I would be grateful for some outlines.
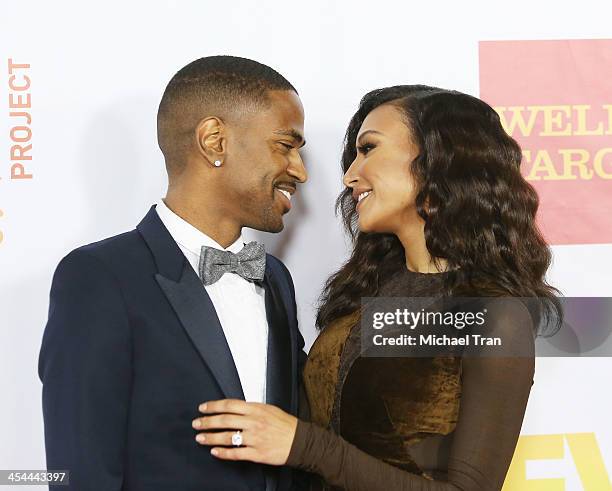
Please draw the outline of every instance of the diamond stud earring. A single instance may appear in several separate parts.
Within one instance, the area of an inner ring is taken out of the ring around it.
[[[216,160],[214,163],[215,166],[217,167],[221,166],[221,162],[220,160]]]

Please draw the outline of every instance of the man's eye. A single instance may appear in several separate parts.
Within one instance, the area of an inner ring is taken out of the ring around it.
[[[375,145],[374,145],[370,143],[366,143],[357,147],[358,151],[364,155],[365,155],[370,151],[375,148]]]
[[[292,150],[294,148],[293,145],[283,142],[279,142],[280,144],[288,150]]]

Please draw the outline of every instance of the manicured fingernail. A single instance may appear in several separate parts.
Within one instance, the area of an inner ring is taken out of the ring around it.
[[[199,434],[196,436],[196,440],[200,443],[206,442],[205,441],[205,435],[203,434]]]
[[[217,456],[218,454],[218,453],[217,449],[211,449],[211,454]]]
[[[199,408],[200,411],[206,411],[207,405],[208,404],[204,403],[200,405]]]
[[[201,423],[199,419],[197,419],[192,422],[192,426],[195,428],[199,428],[201,427]]]

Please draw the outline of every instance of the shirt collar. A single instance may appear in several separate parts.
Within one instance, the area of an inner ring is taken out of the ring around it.
[[[213,239],[198,229],[182,218],[170,209],[160,197],[156,204],[156,210],[160,218],[176,242],[195,254],[199,256],[201,252],[201,246],[207,246],[235,253],[239,252],[244,246],[244,240],[242,232],[237,240],[226,248],[223,247]]]

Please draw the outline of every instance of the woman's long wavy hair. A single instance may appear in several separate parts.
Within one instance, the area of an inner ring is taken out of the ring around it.
[[[445,275],[444,294],[459,296],[493,296],[536,297],[544,300],[544,316],[561,319],[561,307],[556,295],[560,292],[546,282],[545,275],[551,262],[551,252],[535,223],[539,200],[536,192],[520,173],[522,154],[519,145],[503,129],[498,115],[489,105],[477,98],[458,92],[421,85],[403,85],[374,90],[364,96],[347,129],[342,157],[342,171],[346,172],[356,157],[356,137],[365,118],[374,109],[383,104],[392,104],[399,109],[420,150],[410,169],[417,186],[416,210],[425,223],[424,231],[427,249],[438,267],[442,258],[447,261],[449,274]],[[316,323],[320,330],[333,321],[360,308],[362,297],[377,296],[381,280],[406,267],[404,248],[395,234],[359,232],[357,224],[356,204],[352,196],[352,189],[346,188],[337,198],[336,207],[353,242],[352,254],[346,263],[328,279],[321,295]]]

